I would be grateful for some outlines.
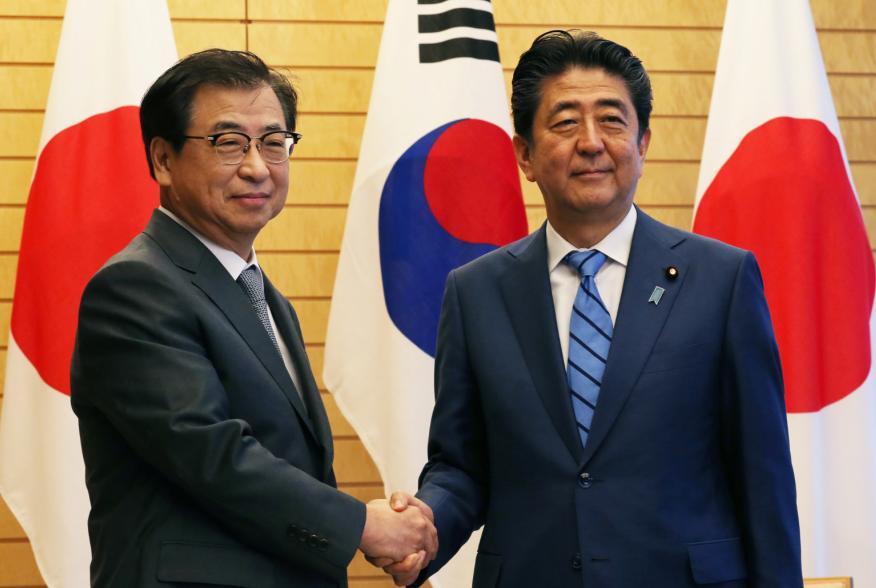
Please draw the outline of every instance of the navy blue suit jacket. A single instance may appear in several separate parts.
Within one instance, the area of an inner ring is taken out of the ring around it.
[[[692,586],[797,588],[802,585],[795,485],[790,459],[780,365],[759,271],[751,253],[662,225],[639,211],[609,357],[588,443],[582,448],[574,423],[550,289],[544,229],[452,272],[448,278],[439,330],[436,364],[436,401],[429,437],[429,460],[422,474],[419,495],[434,509],[440,542],[440,555],[419,581],[441,567],[478,526],[484,525],[473,581],[476,587],[682,588]],[[648,303],[655,285],[666,289],[658,304]],[[666,277],[669,265],[679,269],[676,280]]]

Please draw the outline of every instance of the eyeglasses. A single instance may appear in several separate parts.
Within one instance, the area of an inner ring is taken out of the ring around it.
[[[296,143],[302,138],[302,134],[291,131],[279,130],[268,132],[259,137],[251,137],[243,132],[233,131],[212,134],[205,136],[183,136],[184,139],[197,139],[209,141],[213,146],[221,162],[226,165],[238,165],[243,161],[253,142],[257,140],[257,149],[265,162],[275,164],[284,163],[290,158]]]

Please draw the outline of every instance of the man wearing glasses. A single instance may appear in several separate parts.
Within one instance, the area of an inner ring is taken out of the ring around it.
[[[384,500],[365,504],[336,490],[331,432],[310,367],[295,311],[262,273],[252,244],[261,229],[282,210],[288,190],[289,158],[301,135],[295,131],[297,95],[287,80],[250,53],[208,49],[184,59],[162,75],[148,91],[141,104],[141,127],[151,174],[160,186],[160,204],[144,231],[95,275],[83,294],[72,371],[72,403],[79,420],[91,509],[89,520],[92,586],[232,585],[237,586],[346,586],[346,568],[358,547],[369,557],[384,557],[418,567],[434,556],[438,540],[426,506],[393,512]]]

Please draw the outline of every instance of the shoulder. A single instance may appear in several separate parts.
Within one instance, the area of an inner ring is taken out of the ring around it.
[[[737,267],[747,258],[754,257],[750,251],[728,244],[719,240],[667,225],[644,213],[640,209],[636,230],[648,233],[652,238],[693,262],[700,262]]]

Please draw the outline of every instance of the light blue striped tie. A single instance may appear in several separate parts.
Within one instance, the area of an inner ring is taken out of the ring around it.
[[[582,444],[585,445],[589,434],[609,351],[613,328],[610,315],[599,295],[594,276],[606,260],[606,256],[598,250],[570,252],[563,261],[577,271],[581,278],[580,286],[576,295],[571,316],[567,372],[575,418]]]

